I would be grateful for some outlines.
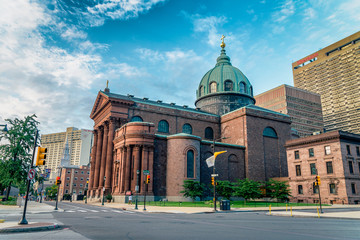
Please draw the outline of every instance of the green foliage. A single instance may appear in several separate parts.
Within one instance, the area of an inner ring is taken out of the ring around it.
[[[229,200],[231,199],[229,198],[233,195],[234,189],[234,184],[228,181],[219,181],[221,180],[215,182],[217,183],[216,187],[216,191],[217,195],[221,196]]]
[[[39,122],[35,120],[36,115],[27,116],[24,120],[16,118],[14,120],[8,119],[4,119],[8,124],[8,132],[0,132],[0,141],[4,141],[4,144],[0,145],[0,182],[3,187],[8,187],[13,184],[21,188],[21,185],[25,185],[28,170],[31,163],[32,156],[32,152],[34,145],[34,140],[37,129]]]
[[[112,196],[113,195],[110,194],[106,195],[105,199],[106,198],[108,200],[112,200]]]
[[[45,189],[46,195],[49,198],[53,200],[57,199],[56,198],[57,193],[58,189],[58,186],[54,184],[55,185],[50,186]]]
[[[189,197],[194,200],[195,200],[196,197],[200,197],[200,199],[203,195],[205,190],[205,186],[198,181],[188,180],[184,180],[184,186],[183,184],[184,190],[179,193],[183,193],[184,198],[185,197]]]
[[[260,198],[262,195],[260,188],[260,183],[256,181],[250,180],[246,178],[247,179],[240,180],[239,179],[234,188],[234,196],[241,197],[243,197],[245,200],[252,199]]]
[[[270,179],[266,184],[266,195],[274,199],[275,198],[279,200],[285,201],[289,200],[290,195],[291,196],[290,192],[291,192],[289,185],[288,186],[287,182],[282,181],[278,181]]]

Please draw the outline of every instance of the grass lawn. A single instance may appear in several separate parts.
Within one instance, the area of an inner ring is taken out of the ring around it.
[[[0,196],[0,205],[17,205],[17,198],[12,197],[8,197],[10,198],[6,201],[2,201],[2,199],[6,196]]]
[[[284,203],[257,201],[247,201],[246,203],[243,201],[231,201],[231,207],[234,208],[238,208],[259,207],[269,207],[270,204],[272,207],[276,207],[295,206],[318,206],[318,204],[302,203]],[[154,206],[176,207],[213,207],[213,205],[212,201],[207,201],[185,202],[179,202],[159,201],[150,201],[145,203],[147,204],[145,205]],[[138,204],[143,206],[143,202],[139,201]],[[221,206],[219,202],[217,202],[217,206]]]

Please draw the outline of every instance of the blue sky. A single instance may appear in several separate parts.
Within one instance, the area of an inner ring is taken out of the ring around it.
[[[65,131],[66,127],[73,126],[92,130],[93,123],[89,116],[96,97],[99,90],[104,88],[108,79],[110,91],[119,94],[126,94],[185,105],[194,106],[195,93],[202,76],[215,65],[216,59],[220,52],[221,34],[225,35],[226,50],[231,59],[233,65],[237,67],[248,77],[254,88],[254,94],[258,94],[283,84],[293,85],[291,63],[360,30],[360,0],[283,0],[279,1],[261,0],[196,0],[101,0],[54,0],[44,1],[14,0],[10,1],[0,0],[0,118],[0,124],[7,118],[22,117],[35,113],[41,123],[40,130],[44,133]]]

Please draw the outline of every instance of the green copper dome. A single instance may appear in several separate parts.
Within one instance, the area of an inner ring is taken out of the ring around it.
[[[220,55],[217,59],[215,67],[208,71],[203,77],[201,81],[197,90],[197,99],[201,98],[210,94],[219,93],[228,93],[232,92],[235,93],[239,93],[253,97],[253,92],[252,87],[249,81],[245,75],[237,68],[232,66],[230,61],[230,57],[226,55],[224,47],[223,47]]]

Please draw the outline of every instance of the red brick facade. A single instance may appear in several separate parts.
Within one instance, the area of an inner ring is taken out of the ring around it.
[[[185,179],[193,179],[208,184],[213,169],[207,167],[205,160],[212,155],[212,138],[216,138],[215,151],[227,150],[227,153],[220,155],[216,161],[216,171],[219,175],[219,180],[229,180],[234,181],[245,177],[256,180],[267,180],[272,177],[282,177],[287,176],[287,169],[286,154],[284,146],[285,142],[290,139],[290,120],[289,116],[251,105],[244,107],[221,116],[190,108],[186,106],[181,106],[110,93],[109,89],[99,92],[90,116],[94,121],[94,144],[92,151],[89,187],[91,199],[101,197],[103,185],[106,176],[105,184],[106,194],[111,193],[116,201],[124,201],[126,193],[135,193],[135,187],[139,182],[139,191],[141,195],[145,192],[155,200],[166,197],[171,200],[185,200],[180,192]],[[143,170],[148,170],[152,179],[146,190],[143,183],[144,178]],[[191,135],[187,130],[183,133],[184,125],[191,126]],[[137,180],[137,171],[140,171],[139,180]],[[134,116],[138,122],[132,122]]]
[[[321,183],[319,188],[322,202],[329,204],[335,203],[340,204],[358,204],[360,200],[360,135],[339,131],[333,131],[322,134],[299,139],[291,140],[286,143],[286,147],[289,170],[289,182],[292,192],[292,201],[301,202],[317,203],[319,199],[319,195],[316,188],[313,184],[317,175],[320,176]],[[315,167],[312,172],[311,166]]]
[[[90,168],[87,166],[72,166],[70,167],[64,167],[62,168],[61,177],[61,182],[59,192],[60,199],[63,199],[64,195],[68,194],[70,195],[76,200],[77,196],[86,195],[87,182],[89,179],[90,172]]]

